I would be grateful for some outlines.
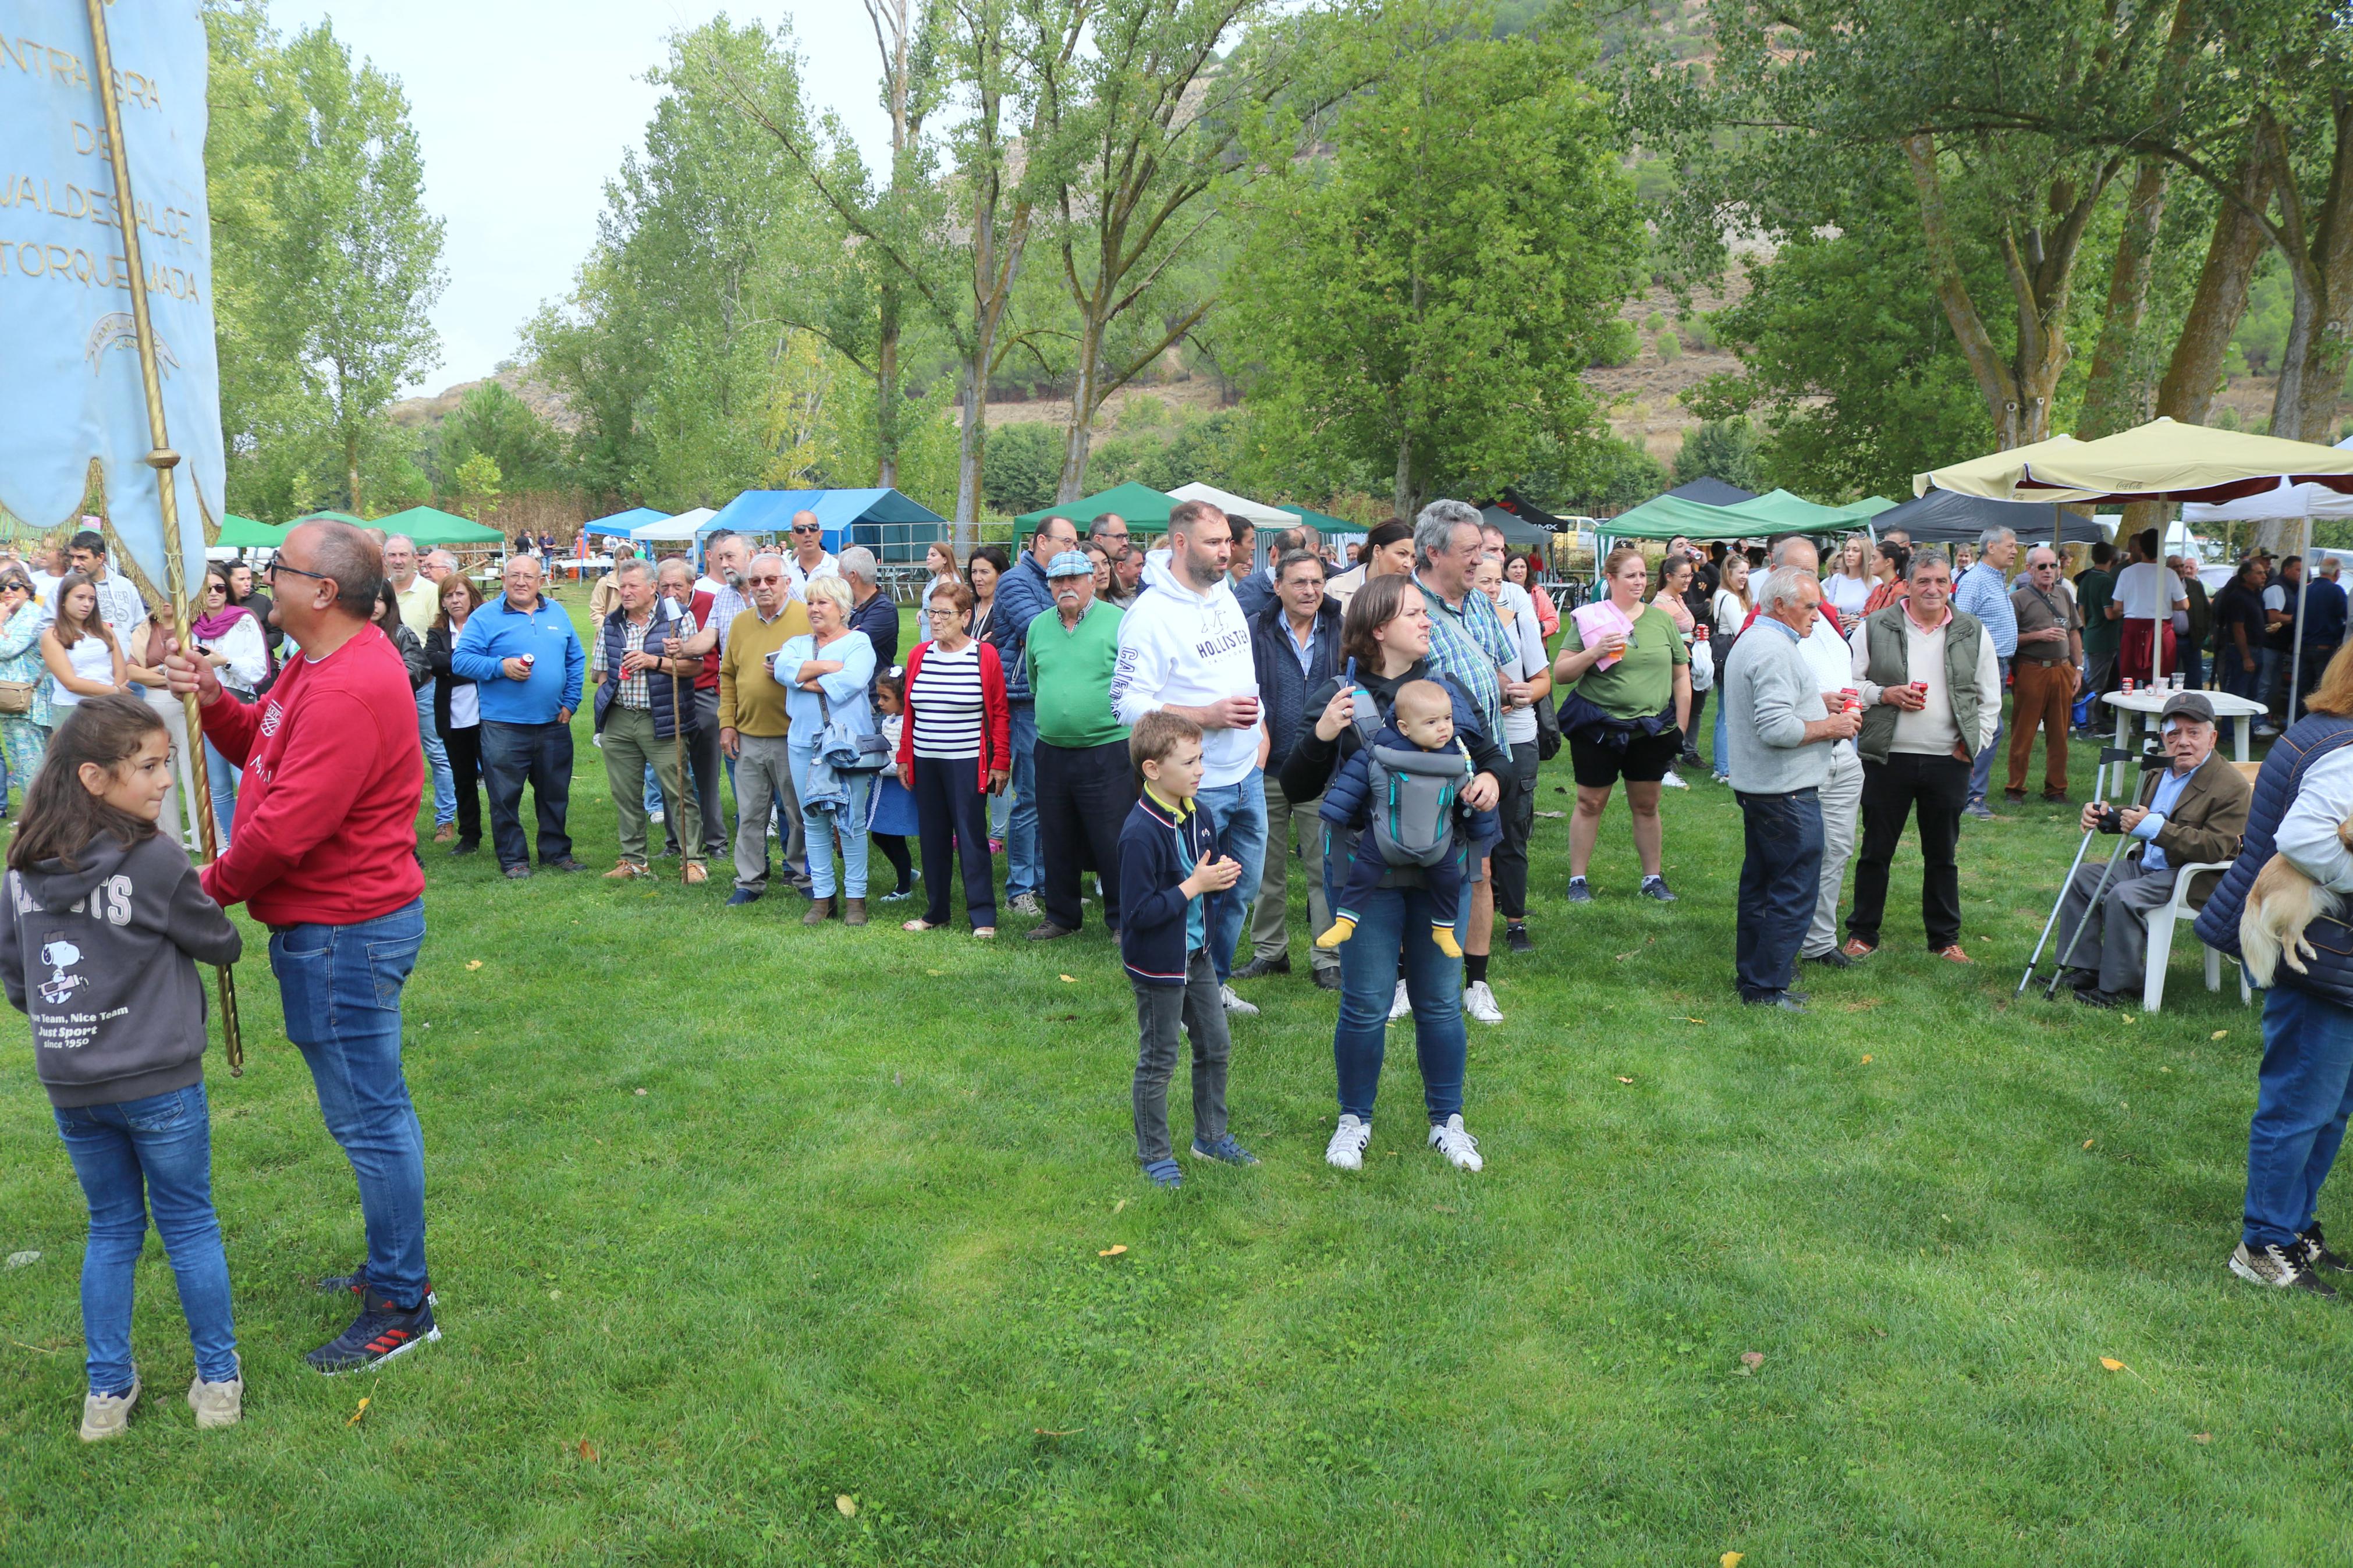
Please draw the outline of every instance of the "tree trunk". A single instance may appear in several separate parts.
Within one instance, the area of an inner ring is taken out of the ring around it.
[[[958,404],[960,416],[957,491],[953,521],[956,553],[960,559],[976,546],[977,509],[982,474],[984,434],[984,406],[976,395],[973,364],[968,362],[960,372]]]
[[[1414,512],[1411,463],[1411,436],[1409,431],[1400,435],[1398,439],[1393,494],[1394,516],[1409,520]]]
[[[356,426],[347,426],[344,440],[349,502],[353,516],[364,517],[358,458],[359,435]]]
[[[2298,210],[2287,228],[2301,252],[2287,255],[2294,292],[2290,329],[2283,354],[2271,428],[2274,436],[2318,443],[2331,438],[2353,335],[2353,95],[2339,93],[2332,119],[2335,147],[2327,188],[2316,210]],[[2274,166],[2284,216],[2299,194],[2292,189],[2293,169]],[[2284,147],[2276,163],[2286,163]]]
[[[2088,439],[2120,431],[2140,421],[2143,402],[2133,383],[2132,365],[2145,318],[2158,237],[2166,203],[2167,164],[2154,157],[2141,160],[2128,200],[2115,257],[2101,333],[2096,342],[2076,435]]]
[[[2203,424],[2222,378],[2222,368],[2230,342],[2244,314],[2253,275],[2267,240],[2250,210],[2268,206],[2271,187],[2267,166],[2252,155],[2242,161],[2238,186],[2248,205],[2221,202],[2195,291],[2158,392],[2155,413],[2187,423]]]
[[[1936,165],[1937,154],[1933,136],[1923,134],[1904,139],[1903,147],[1915,184],[1932,285],[1989,410],[2000,450],[2021,444],[2018,435],[2019,387],[1977,310],[1960,268]]]
[[[879,289],[878,342],[875,366],[876,405],[875,426],[878,443],[877,486],[894,489],[898,484],[898,452],[902,409],[900,351],[902,331],[900,290],[898,281],[886,275]]]
[[[1055,499],[1058,504],[1074,501],[1082,496],[1091,447],[1092,420],[1103,395],[1101,357],[1103,325],[1095,311],[1082,302],[1080,340],[1076,352],[1071,391],[1071,419],[1066,434],[1065,457]]]

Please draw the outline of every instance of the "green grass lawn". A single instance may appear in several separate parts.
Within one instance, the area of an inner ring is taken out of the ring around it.
[[[238,971],[249,1044],[241,1080],[212,1058],[216,1167],[248,1384],[244,1425],[199,1436],[182,1400],[191,1360],[160,1246],[142,1261],[136,1342],[151,1398],[122,1441],[79,1444],[81,1201],[14,1017],[0,1046],[0,1252],[44,1255],[0,1276],[0,1563],[2277,1563],[2341,1561],[2353,1547],[2346,1308],[2231,1280],[2259,1030],[2233,990],[2211,996],[2180,950],[2164,1014],[2144,1017],[2010,997],[2076,837],[2069,811],[2034,804],[1964,833],[1967,970],[1920,952],[1916,852],[1898,863],[1886,951],[1847,974],[1812,973],[1812,1017],[1744,1012],[1730,989],[1739,820],[1725,792],[1702,784],[1667,800],[1672,908],[1638,902],[1622,805],[1612,813],[1588,910],[1565,907],[1566,818],[1537,822],[1534,957],[1494,960],[1504,1026],[1472,1029],[1467,1112],[1488,1167],[1467,1177],[1424,1148],[1409,1022],[1400,1023],[1366,1171],[1329,1171],[1334,999],[1298,976],[1246,986],[1264,1015],[1235,1025],[1233,1128],[1264,1164],[1191,1171],[1180,1194],[1150,1191],[1132,1162],[1133,1004],[1100,928],[1049,947],[896,929],[803,931],[791,897],[723,911],[725,889],[499,878],[493,858],[427,856],[428,941],[406,999],[409,1078],[427,1137],[429,1247],[446,1337],[374,1375],[321,1380],[299,1360],[349,1316],[309,1283],[362,1256],[354,1188],[280,1022],[258,931]],[[585,725],[571,818],[584,859],[610,863],[614,818]],[[1546,770],[1542,811],[1566,811],[1567,759]]]

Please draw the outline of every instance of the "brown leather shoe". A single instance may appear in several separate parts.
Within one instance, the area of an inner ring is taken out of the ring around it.
[[[1934,955],[1956,963],[1966,964],[1973,962],[1957,942],[1940,949],[1933,950]]]
[[[2006,804],[2025,804],[2026,795],[2023,788],[2004,788],[2004,797]]]
[[[447,843],[454,841],[456,835],[456,826],[452,823],[440,825],[434,835],[434,843]]]
[[[612,869],[604,874],[604,879],[616,880],[628,880],[646,874],[645,868],[627,860],[617,862]]]
[[[806,926],[818,926],[824,924],[831,915],[832,902],[831,898],[820,897],[813,900],[809,909],[804,915],[802,923]]]
[[[2065,805],[2073,804],[2071,796],[2063,790],[2054,791],[2046,789],[2042,794],[2042,798],[2045,803]]]
[[[684,868],[683,879],[687,885],[702,885],[708,881],[708,873],[705,866],[698,862],[691,862]]]
[[[860,896],[846,899],[842,919],[842,923],[847,927],[863,926],[869,923],[866,900]]]

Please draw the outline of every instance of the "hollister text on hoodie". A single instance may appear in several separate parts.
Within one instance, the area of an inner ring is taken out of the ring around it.
[[[1206,593],[1196,593],[1176,575],[1164,550],[1147,556],[1144,592],[1125,611],[1119,627],[1119,653],[1108,696],[1118,722],[1132,726],[1147,712],[1165,707],[1207,707],[1226,699],[1260,695],[1250,625],[1227,579],[1221,576]],[[1245,729],[1208,729],[1203,733],[1204,789],[1215,789],[1240,783],[1256,768],[1261,724]]]

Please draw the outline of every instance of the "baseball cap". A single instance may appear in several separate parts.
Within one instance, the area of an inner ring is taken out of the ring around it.
[[[2167,721],[2187,719],[2208,723],[2214,723],[2215,716],[2211,704],[2204,694],[2193,691],[2185,691],[2173,694],[2164,705],[2159,715],[2161,729]]]
[[[1046,574],[1049,579],[1074,575],[1092,576],[1094,569],[1092,558],[1082,551],[1069,550],[1058,552],[1050,560]]]

